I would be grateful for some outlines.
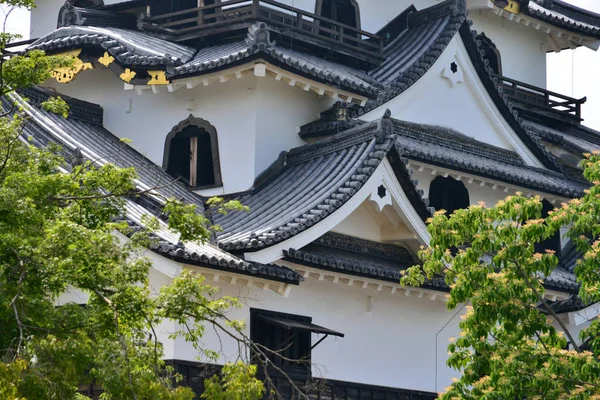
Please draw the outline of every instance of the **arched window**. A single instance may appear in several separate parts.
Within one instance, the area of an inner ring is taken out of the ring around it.
[[[501,56],[500,52],[493,41],[483,33],[476,35],[477,42],[480,42],[480,46],[485,52],[484,58],[489,62],[489,65],[496,75],[502,75],[502,65]]]
[[[557,256],[560,256],[561,247],[560,232],[556,232],[553,236],[541,242],[535,244],[534,247],[535,251],[543,254],[547,250],[551,250],[555,251]],[[542,200],[542,218],[545,218],[550,214],[548,213],[555,208],[546,200]]]
[[[179,124],[167,135],[163,163],[163,167],[168,173],[193,187],[212,187],[222,185],[221,178],[216,129],[206,121],[190,116]]]
[[[430,206],[435,208],[437,210],[446,210],[448,215],[456,210],[469,207],[470,204],[468,191],[463,183],[450,177],[445,178],[438,175],[430,184],[429,196]]]

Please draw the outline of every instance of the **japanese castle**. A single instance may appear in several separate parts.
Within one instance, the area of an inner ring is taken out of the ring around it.
[[[433,399],[459,374],[446,366],[448,338],[458,335],[459,314],[446,310],[447,286],[441,278],[417,288],[399,285],[401,271],[419,262],[415,253],[430,240],[425,222],[436,209],[455,210],[483,202],[490,205],[516,192],[543,197],[545,213],[570,198],[581,196],[587,185],[578,166],[583,153],[600,149],[600,133],[582,125],[581,100],[546,90],[546,54],[583,46],[596,50],[600,45],[600,16],[560,0],[132,0],[40,0],[31,15],[32,39],[28,48],[76,57],[74,67],[56,71],[44,85],[14,95],[31,119],[24,133],[38,144],[57,143],[70,155],[138,169],[140,189],[158,187],[157,192],[198,206],[220,229],[208,243],[183,243],[167,228],[155,232],[159,240],[147,253],[154,263],[150,278],[155,287],[166,285],[185,269],[201,274],[224,295],[239,296],[244,305],[229,316],[247,322],[247,334],[256,342],[294,358],[310,359],[312,367],[278,358],[273,360],[313,399]],[[545,281],[547,299],[575,332],[585,326],[574,268],[580,254],[567,239],[558,234],[538,246],[558,252],[561,263]],[[179,327],[166,321],[159,329],[168,360],[199,395],[205,378],[219,369],[215,362],[205,362],[186,341],[167,337]],[[142,227],[144,214],[160,216],[163,205],[156,195],[128,202],[126,219],[132,227]],[[205,346],[220,351],[219,365],[240,358],[238,344],[207,329]],[[213,196],[239,200],[251,210],[221,215],[205,203]],[[43,111],[39,104],[57,92],[71,105],[68,119]],[[288,380],[274,378],[284,398],[297,398]],[[85,393],[94,396],[100,388],[89,387]]]

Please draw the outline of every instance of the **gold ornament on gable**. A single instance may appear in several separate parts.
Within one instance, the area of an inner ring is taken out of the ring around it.
[[[98,59],[99,63],[105,66],[105,67],[109,67],[109,65],[116,59],[107,52],[105,52],[103,56]]]
[[[124,72],[121,74],[120,75],[120,79],[121,79],[127,83],[128,83],[136,76],[136,72],[131,70],[128,68],[126,68]]]
[[[82,50],[78,49],[72,51],[56,54],[56,56],[63,57],[72,57],[74,61],[72,66],[66,67],[57,68],[51,72],[51,76],[55,79],[60,83],[67,83],[71,81],[75,78],[77,74],[83,70],[93,69],[93,65],[88,62],[83,62],[79,57]]]
[[[148,75],[149,74],[151,78],[148,82],[148,85],[165,85],[171,83],[169,82],[171,81],[167,80],[165,71],[148,71]]]

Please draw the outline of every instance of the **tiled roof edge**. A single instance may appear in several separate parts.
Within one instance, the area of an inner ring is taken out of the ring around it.
[[[174,244],[160,238],[150,233],[150,238],[153,239],[148,248],[156,253],[179,262],[191,265],[213,269],[238,273],[243,275],[256,276],[265,279],[298,285],[303,279],[301,275],[289,268],[285,267],[248,262],[240,259],[237,259],[232,255],[230,259],[207,254],[187,251],[183,244]],[[125,216],[120,222],[126,222],[131,229],[131,233],[138,232],[146,228]]]
[[[34,87],[20,90],[17,92],[27,98],[31,104],[33,104],[38,107],[52,96],[59,96],[69,105],[69,118],[71,118],[93,124],[103,126],[103,110],[101,106],[60,94],[54,93],[50,90],[40,87]]]
[[[531,1],[525,11],[529,15],[535,18],[549,23],[565,30],[572,31],[588,36],[596,38],[600,38],[600,15],[592,12],[566,3],[558,0],[542,0],[540,1]]]
[[[348,251],[353,253],[386,259],[399,262],[412,263],[416,262],[411,252],[407,249],[399,245],[378,242],[338,233],[334,232],[328,232],[313,242],[312,243],[321,245],[332,248]]]
[[[376,122],[371,123],[354,127],[341,133],[316,142],[292,149],[287,153],[285,162],[286,166],[291,166],[303,163],[308,161],[355,145],[375,138],[378,126]]]
[[[459,30],[462,40],[479,77],[491,98],[498,109],[512,128],[535,156],[542,162],[544,166],[552,170],[562,172],[560,165],[550,151],[546,149],[540,141],[539,137],[535,137],[529,133],[524,125],[524,120],[520,117],[515,105],[504,92],[504,89],[496,77],[492,76],[493,71],[488,65],[487,59],[485,57],[485,51],[480,46],[476,38],[477,32],[471,29],[471,21],[463,23]]]
[[[398,120],[394,120],[394,129],[402,129],[402,135],[448,147],[476,155],[481,156],[516,165],[524,165],[523,160],[513,151],[487,144],[466,136],[460,133],[444,127],[421,124]]]
[[[338,260],[334,256],[326,257],[316,255],[303,249],[287,249],[283,251],[285,260],[310,267],[335,272],[389,282],[400,283],[401,276],[399,271],[395,271],[381,267],[381,268],[365,265],[359,262],[351,262]],[[449,288],[445,283],[443,278],[439,277],[430,280],[426,280],[422,287],[439,291],[448,292]]]
[[[84,46],[95,45],[105,50],[114,57],[120,63],[124,65],[135,65],[151,67],[156,66],[175,66],[182,65],[186,60],[179,58],[167,55],[162,56],[135,54],[135,47],[131,48],[130,44],[126,43],[121,43],[118,39],[99,33],[83,33],[57,38],[52,38],[50,34],[39,39],[27,48],[34,51],[34,49],[46,51],[63,50]],[[68,28],[77,28],[77,26],[72,26]]]
[[[352,113],[351,117],[356,118],[361,116],[384,104],[403,93],[420,79],[433,65],[437,61],[448,45],[457,33],[460,27],[467,18],[467,11],[466,0],[445,0],[452,5],[451,12],[451,18],[431,47],[420,57],[398,78],[394,81],[395,85],[394,89],[389,91],[376,101],[369,103],[364,107],[359,108]]]

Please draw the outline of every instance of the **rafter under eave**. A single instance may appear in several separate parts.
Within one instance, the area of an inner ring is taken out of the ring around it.
[[[297,75],[266,62],[253,62],[237,67],[197,77],[181,79],[175,80],[167,84],[143,85],[133,85],[126,83],[124,85],[124,90],[136,90],[139,96],[148,93],[152,93],[156,94],[163,90],[170,92],[176,91],[184,87],[188,89],[192,89],[199,85],[208,86],[217,83],[223,83],[228,81],[253,75],[260,78],[264,77],[268,77],[280,82],[284,82],[293,87],[297,87],[305,91],[311,91],[322,96],[326,96],[349,103],[354,103],[364,106],[368,99],[367,97],[347,91]]]

